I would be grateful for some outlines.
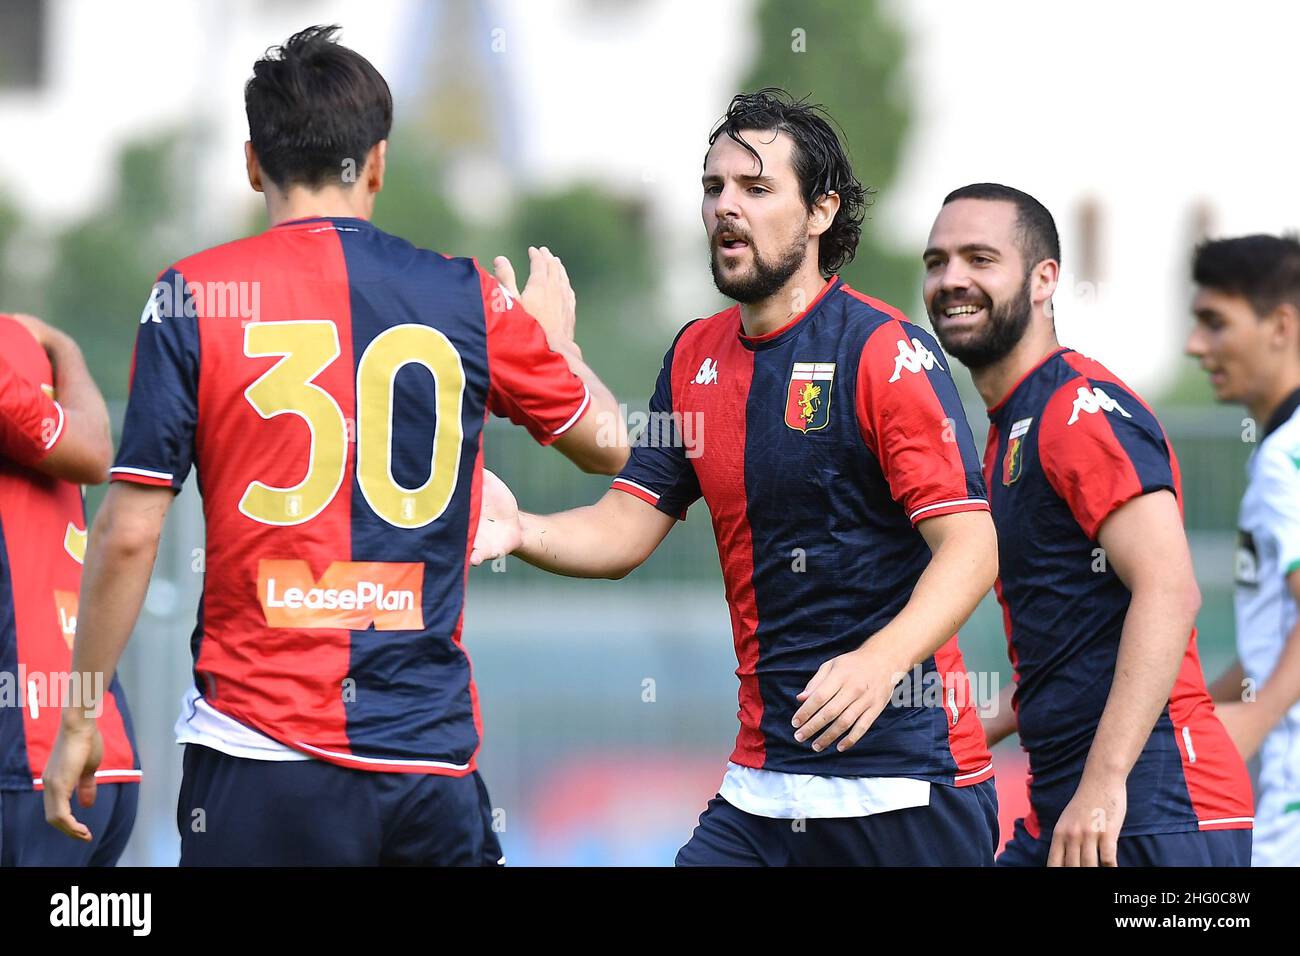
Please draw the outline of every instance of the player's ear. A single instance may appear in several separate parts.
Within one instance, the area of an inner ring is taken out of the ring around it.
[[[841,203],[840,197],[836,192],[832,191],[822,195],[814,202],[810,213],[809,230],[810,236],[819,236],[827,231],[833,222]]]
[[[262,173],[257,157],[250,141],[245,141],[244,148],[248,180],[252,189],[256,192],[264,192]]]
[[[1273,328],[1273,345],[1280,349],[1287,348],[1293,352],[1297,350],[1297,344],[1300,340],[1300,312],[1294,304],[1287,302],[1282,302],[1273,310],[1272,317],[1275,321]]]
[[[1031,288],[1031,302],[1035,304],[1042,304],[1051,300],[1058,286],[1060,270],[1059,262],[1053,259],[1046,259],[1039,262],[1033,269]]]
[[[365,168],[366,172],[366,184],[370,193],[377,193],[382,190],[386,164],[386,154],[387,140],[379,140],[370,150],[367,155]]]

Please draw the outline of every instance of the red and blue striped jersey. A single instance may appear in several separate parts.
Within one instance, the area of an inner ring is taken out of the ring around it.
[[[568,429],[589,405],[590,395],[529,314],[472,260],[450,258],[414,247],[361,219],[319,218],[281,223],[263,234],[198,253],[162,273],[139,325],[126,423],[112,478],[179,489],[193,466],[203,499],[206,531],[205,578],[193,646],[195,686],[210,707],[285,745],[332,763],[369,770],[464,775],[474,769],[481,728],[472,668],[461,639],[468,554],[478,521],[483,426],[488,412],[508,416],[545,445]]]
[[[1002,606],[1016,685],[1013,701],[1021,743],[1029,757],[1031,815],[1025,822],[1032,836],[1051,829],[1076,790],[1113,682],[1122,630],[1132,595],[1109,564],[1097,540],[1101,525],[1120,506],[1141,495],[1168,489],[1183,505],[1178,461],[1152,409],[1103,365],[1063,347],[1034,367],[989,413],[992,422],[983,463],[999,539],[1000,572],[997,594]],[[1193,629],[1171,696],[1128,779],[1128,807],[1122,835],[1250,827],[1253,803],[1246,767],[1216,716],[1203,678]]]
[[[42,773],[58,732],[62,706],[93,687],[93,680],[70,674],[86,539],[83,499],[78,485],[36,471],[33,467],[49,454],[63,436],[64,413],[54,394],[52,369],[46,353],[27,329],[9,316],[0,316],[0,789],[40,789]],[[99,723],[105,751],[96,775],[100,783],[138,782],[140,773],[125,695],[115,675],[106,688]]]
[[[686,326],[669,349],[650,406],[650,427],[637,439],[629,464],[612,485],[680,518],[694,500],[705,498],[719,550],[738,663],[740,732],[731,761],[752,768],[836,776],[909,776],[942,783],[973,784],[991,776],[991,763],[980,723],[961,681],[966,674],[955,636],[924,664],[917,693],[887,707],[856,746],[844,753],[795,741],[791,718],[800,705],[796,697],[825,661],[859,647],[901,611],[931,556],[916,524],[932,516],[988,508],[978,455],[955,387],[932,338],[891,307],[853,290],[834,276],[807,309],[783,327],[759,338],[744,335],[738,305]],[[923,695],[919,688],[941,686],[941,693]]]

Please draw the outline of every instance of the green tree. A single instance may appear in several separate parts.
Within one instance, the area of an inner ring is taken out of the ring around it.
[[[56,237],[54,265],[45,283],[44,317],[77,339],[99,386],[109,400],[126,398],[136,322],[159,270],[190,250],[186,245],[191,219],[179,175],[180,137],[171,135],[157,139],[129,144],[120,155],[116,188],[106,204]]]
[[[882,196],[894,182],[912,103],[902,70],[906,38],[875,0],[845,4],[836,0],[762,0],[757,9],[755,60],[743,77],[740,89],[751,91],[766,86],[780,86],[795,95],[823,105],[841,128],[859,180]],[[916,300],[921,280],[919,253],[897,253],[896,244],[879,235],[869,209],[855,260],[842,271],[844,278],[858,289],[904,308]]]

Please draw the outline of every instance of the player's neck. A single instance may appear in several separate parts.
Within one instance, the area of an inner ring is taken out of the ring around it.
[[[1039,321],[1035,320],[1017,344],[1004,358],[985,367],[972,371],[972,380],[987,408],[991,408],[1001,402],[1023,377],[1060,346],[1051,320]]]
[[[313,218],[356,218],[369,220],[373,209],[373,195],[354,186],[347,189],[335,186],[330,186],[313,191],[303,187],[292,187],[286,191],[268,189],[265,193],[268,215],[273,226],[289,221]]]
[[[746,336],[759,337],[777,330],[808,309],[827,283],[821,275],[814,260],[803,265],[778,292],[759,302],[741,305],[741,322]]]
[[[1247,403],[1247,410],[1254,421],[1263,429],[1286,399],[1300,387],[1300,369],[1291,369],[1289,373],[1279,376],[1273,387],[1254,401]]]

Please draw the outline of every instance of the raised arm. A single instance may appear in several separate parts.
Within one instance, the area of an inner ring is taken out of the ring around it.
[[[587,391],[586,405],[553,441],[554,447],[586,473],[615,475],[624,467],[629,453],[625,421],[615,396],[586,363],[575,340],[576,314],[576,297],[562,262],[545,247],[529,247],[530,269],[528,282],[522,292],[518,291],[513,267],[505,256],[494,259],[495,278],[509,296],[519,300],[527,314],[532,316],[545,335],[546,345],[565,360],[570,371],[580,379]],[[496,304],[498,314],[511,303],[493,302],[490,292],[487,297],[489,310]]]

